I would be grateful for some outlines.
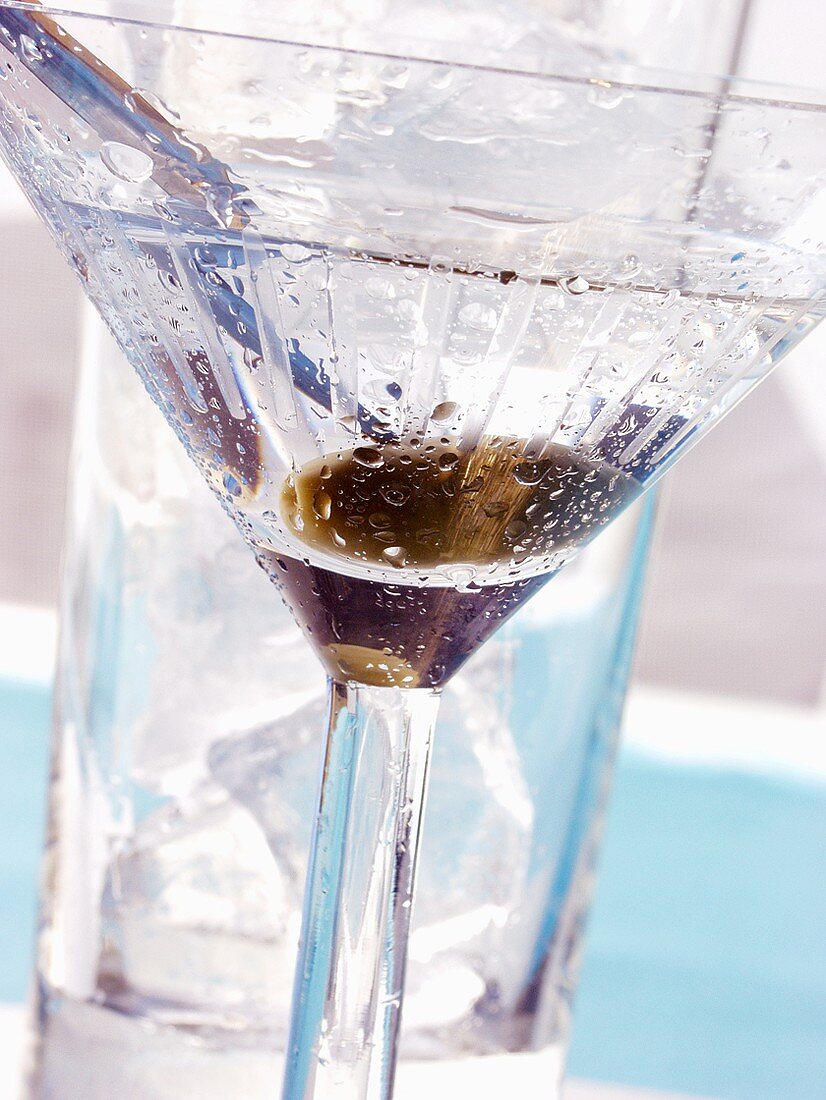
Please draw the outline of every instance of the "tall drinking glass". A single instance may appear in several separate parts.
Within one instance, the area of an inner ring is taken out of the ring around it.
[[[285,607],[267,597],[269,587],[97,320],[89,316],[76,427],[55,713],[50,835],[44,876],[28,1100],[180,1100],[264,1100],[273,1096],[282,1066],[323,727],[324,676]],[[513,618],[446,688],[440,715],[411,942],[407,997],[396,1091],[400,1097],[513,1088],[528,1096],[553,1094],[561,1078],[582,932],[635,628],[650,515],[639,506],[588,547],[574,564]]]

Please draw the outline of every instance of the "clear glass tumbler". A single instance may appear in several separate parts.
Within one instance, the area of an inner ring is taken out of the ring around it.
[[[64,584],[49,829],[43,892],[29,1100],[178,1100],[276,1097],[285,1038],[324,723],[324,674],[300,632],[173,438],[95,317],[90,316],[78,415]],[[515,1088],[523,1095],[552,1095],[561,1077],[581,935],[633,641],[650,520],[650,505],[636,505],[503,628],[447,687],[439,723],[411,942],[397,1097]]]

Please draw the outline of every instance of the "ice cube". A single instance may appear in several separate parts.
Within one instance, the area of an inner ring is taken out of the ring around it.
[[[509,723],[510,657],[508,640],[500,636],[490,640],[448,686],[444,694],[435,741],[428,806],[424,828],[411,938],[405,1016],[405,1034],[419,1056],[434,1054],[434,1045],[455,1044],[456,1037],[447,1042],[448,1029],[470,1030],[482,997],[491,996],[498,1006],[516,996],[521,969],[512,965],[513,927],[526,886],[533,833],[533,805]]]
[[[136,708],[133,730],[133,778],[153,792],[183,795],[207,773],[206,755],[212,742],[234,729],[246,730],[294,709],[304,701],[324,696],[324,677],[320,666],[276,591],[204,486],[197,482],[197,501],[183,521],[160,524],[145,533],[151,544],[145,556],[142,584],[150,659],[141,707]]]
[[[249,811],[215,783],[207,782],[185,803],[167,804],[145,820],[112,862],[102,903],[104,945],[100,962],[99,989],[107,1002],[129,1012],[138,1001],[154,1017],[181,1022],[248,1023],[265,1019],[275,1028],[286,1019],[299,927],[303,870],[282,846],[275,856],[261,827]]]
[[[287,859],[292,868],[305,869],[315,811],[326,725],[326,701],[318,696],[277,719],[237,737],[226,738],[215,743],[209,753],[209,767],[214,780],[222,784],[237,802],[245,807],[261,829],[277,859]]]

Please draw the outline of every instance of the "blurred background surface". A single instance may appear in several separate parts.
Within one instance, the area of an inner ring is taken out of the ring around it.
[[[826,917],[826,749],[826,330],[811,336],[783,367],[676,469],[662,490],[659,527],[650,569],[627,732],[601,870],[601,885],[589,939],[572,1060],[575,1074],[719,1099],[819,1100],[826,1080],[826,970],[821,943]],[[0,348],[0,707],[0,933],[6,946],[0,960],[0,1002],[22,1001],[30,966],[37,856],[41,841],[47,752],[48,696],[80,318],[80,289],[10,178],[0,169]],[[826,9],[815,0],[753,0],[739,67],[744,76],[822,86]]]

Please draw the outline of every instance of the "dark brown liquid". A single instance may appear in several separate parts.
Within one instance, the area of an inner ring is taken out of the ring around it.
[[[586,462],[560,447],[538,460],[526,460],[523,441],[491,439],[465,455],[446,439],[361,447],[311,462],[288,477],[282,492],[282,513],[291,530],[309,552],[304,560],[263,549],[259,556],[333,676],[386,686],[431,687],[444,683],[479,645],[559,567],[560,551],[578,544],[600,529],[632,495],[628,481],[612,468]],[[377,576],[351,576],[354,563],[373,568]],[[325,565],[310,563],[324,553]],[[424,584],[440,574],[437,586]]]

